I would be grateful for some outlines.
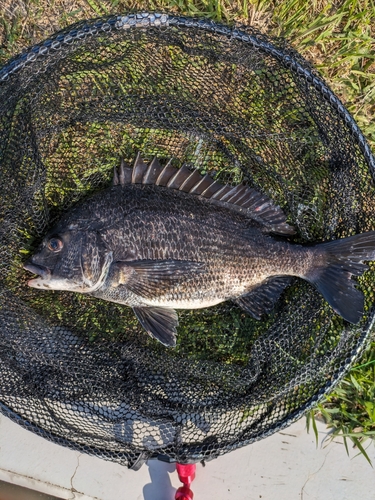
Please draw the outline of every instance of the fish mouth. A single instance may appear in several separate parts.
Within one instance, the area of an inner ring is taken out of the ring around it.
[[[50,278],[51,274],[51,270],[44,266],[38,265],[31,262],[26,262],[23,266],[24,269],[31,272],[32,273],[40,276],[40,278],[35,278],[28,281],[28,285],[32,287],[37,287],[41,280],[47,280]]]

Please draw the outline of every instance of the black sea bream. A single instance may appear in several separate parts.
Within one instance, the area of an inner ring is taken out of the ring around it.
[[[127,168],[122,161],[119,171],[115,171],[113,186],[94,195],[73,207],[47,235],[37,251],[24,267],[41,277],[30,280],[29,286],[45,290],[65,290],[83,293],[132,307],[138,319],[148,333],[167,346],[175,346],[178,318],[175,309],[194,309],[208,307],[230,299],[258,320],[263,313],[269,312],[294,275],[314,284],[336,312],[351,323],[358,323],[362,315],[364,299],[351,277],[360,275],[368,268],[362,261],[375,259],[375,231],[312,246],[303,246],[291,243],[285,238],[294,234],[281,209],[266,196],[247,186],[225,186],[184,166],[179,170],[168,164],[163,168],[156,158],[148,165],[138,156],[133,168]]]

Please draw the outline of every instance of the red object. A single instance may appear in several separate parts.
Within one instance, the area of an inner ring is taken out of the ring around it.
[[[178,474],[180,481],[185,485],[181,487],[176,491],[175,500],[193,500],[193,493],[190,489],[190,486],[195,477],[196,469],[196,464],[182,464],[176,463],[176,470]]]
[[[188,487],[184,486],[182,486],[176,491],[175,500],[193,500],[193,498],[194,496],[192,491]]]

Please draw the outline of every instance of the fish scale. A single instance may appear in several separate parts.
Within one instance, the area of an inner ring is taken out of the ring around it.
[[[336,312],[349,322],[358,323],[363,313],[363,294],[355,288],[351,275],[360,276],[367,267],[363,261],[375,259],[375,231],[308,247],[289,242],[295,231],[287,222],[284,212],[264,194],[244,185],[234,186],[222,185],[208,175],[204,176],[184,166],[177,170],[169,162],[163,167],[156,158],[148,166],[138,154],[133,168],[127,167],[123,161],[114,173],[113,186],[92,196],[73,207],[46,236],[38,250],[24,267],[41,276],[29,281],[29,285],[44,290],[55,289],[86,293],[98,298],[130,306],[147,332],[167,346],[175,346],[178,321],[176,309],[193,309],[209,307],[230,299],[257,320],[270,311],[293,276],[305,279],[317,287]]]
[[[222,210],[221,214],[204,200],[191,200],[177,192],[157,192],[150,186],[139,187],[134,185],[133,191],[141,189],[147,193],[147,206],[140,211],[136,200],[133,207],[129,206],[129,214],[123,222],[118,230],[103,231],[103,237],[107,242],[111,242],[117,260],[127,260],[128,249],[135,259],[169,259],[203,261],[207,264],[207,273],[197,277],[197,287],[211,289],[220,279],[221,275],[227,279],[223,293],[227,297],[233,295],[228,275],[242,282],[254,283],[254,271],[261,267],[266,274],[284,273],[283,268],[268,257],[265,252],[271,253],[269,246],[271,242],[278,248],[273,252],[280,252],[288,246],[283,242],[273,242],[269,236],[251,228],[249,221],[242,216]],[[125,196],[124,200],[117,200],[118,204],[137,197],[139,193],[120,190],[120,197]],[[163,199],[163,209],[159,210],[161,195]],[[104,216],[107,203],[104,202],[102,212]],[[190,217],[193,209],[195,213],[195,220]],[[108,193],[108,203],[113,194]],[[128,235],[126,241],[121,235]],[[258,251],[263,245],[264,251]],[[151,236],[154,231],[155,239]],[[252,245],[256,241],[256,248]],[[175,213],[179,216],[170,215]],[[155,203],[153,197],[157,198]]]

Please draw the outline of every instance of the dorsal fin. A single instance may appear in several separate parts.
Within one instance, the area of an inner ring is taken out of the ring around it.
[[[113,184],[153,184],[203,197],[209,200],[214,204],[239,212],[263,225],[271,232],[287,235],[295,234],[294,228],[287,223],[285,215],[281,208],[273,203],[267,196],[243,184],[235,186],[223,185],[211,178],[208,174],[202,175],[196,170],[192,171],[185,165],[178,169],[172,166],[170,159],[163,168],[155,156],[148,166],[138,152],[133,168],[129,168],[122,159],[118,174],[115,168]]]
[[[190,171],[190,174],[186,179],[181,185],[179,189],[185,192],[189,192],[197,182],[201,180],[202,177],[198,170]]]
[[[234,187],[229,191],[222,196],[220,198],[221,201],[233,204],[238,204],[240,203],[236,203],[243,198],[247,193],[248,188],[244,185],[238,185]]]
[[[179,170],[175,169],[176,171],[169,180],[166,186],[172,189],[180,189],[181,191],[181,188],[184,182],[190,177],[191,173],[191,172],[184,164]]]
[[[121,159],[120,167],[119,168],[118,173],[116,168],[114,169],[113,184],[114,186],[119,184],[123,185],[131,183],[132,179],[132,177],[133,169],[128,166],[124,161],[125,160]]]
[[[170,178],[176,174],[177,169],[171,165],[171,161],[170,159],[163,169],[156,180],[155,184],[161,186],[166,186]]]
[[[142,183],[145,184],[155,184],[155,183],[163,168],[160,164],[156,156],[155,156],[151,162],[150,163],[143,177]]]
[[[132,177],[131,182],[135,184],[143,183],[143,177],[147,170],[147,165],[143,160],[140,155],[140,153],[138,153],[138,154],[133,167],[133,173]]]
[[[215,181],[207,174],[204,176],[202,176],[200,180],[190,189],[189,193],[193,194],[197,194],[200,195],[210,187]]]

